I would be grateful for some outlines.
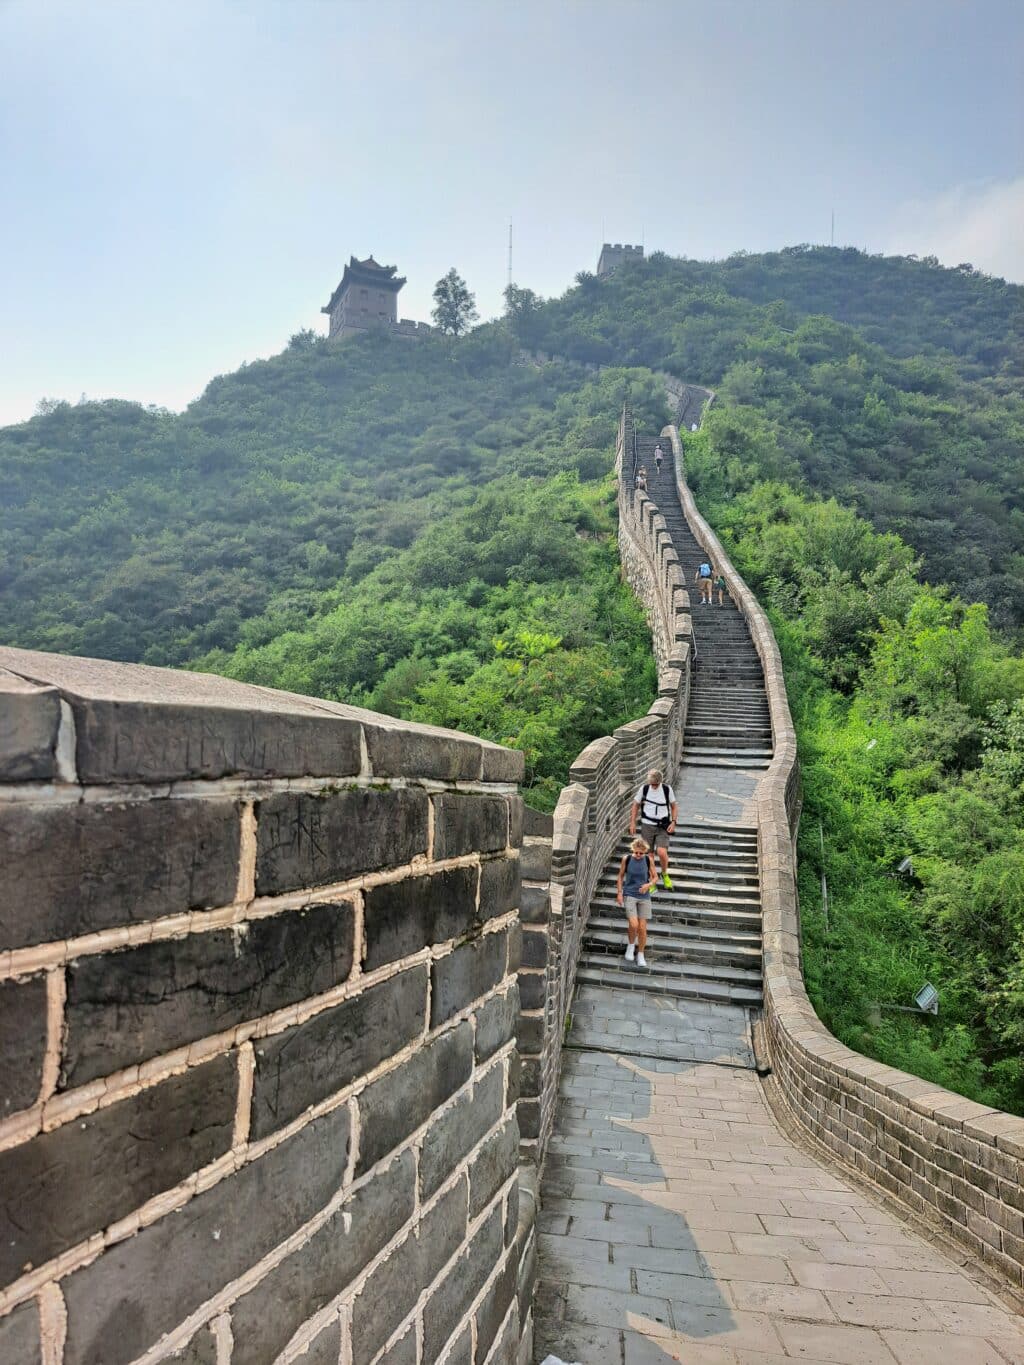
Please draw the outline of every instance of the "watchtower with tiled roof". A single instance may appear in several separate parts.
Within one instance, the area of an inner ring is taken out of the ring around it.
[[[330,317],[329,334],[331,338],[342,337],[377,327],[389,327],[398,323],[397,296],[407,280],[403,277],[397,277],[397,266],[382,266],[372,256],[361,261],[353,256],[345,267],[342,279],[334,291],[328,303],[321,311]]]

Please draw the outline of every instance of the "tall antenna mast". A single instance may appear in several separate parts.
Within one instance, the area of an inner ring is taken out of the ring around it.
[[[834,247],[835,214],[834,210],[833,208],[831,215],[831,228],[830,245]]]
[[[510,288],[512,284],[512,221],[510,216],[508,243],[508,278],[507,283]]]

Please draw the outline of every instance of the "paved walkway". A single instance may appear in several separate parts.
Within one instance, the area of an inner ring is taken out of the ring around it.
[[[746,1010],[585,986],[578,995],[563,1070],[560,1112],[546,1167],[542,1199],[536,1360],[551,1354],[582,1365],[780,1365],[792,1361],[840,1365],[1024,1365],[1023,1321],[952,1261],[887,1214],[830,1168],[795,1146],[774,1124],[753,1069]]]

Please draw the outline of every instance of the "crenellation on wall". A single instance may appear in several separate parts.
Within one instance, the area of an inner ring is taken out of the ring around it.
[[[228,1365],[334,1357],[372,1365],[354,1342],[369,1327],[368,1306],[392,1259],[412,1258],[415,1275],[399,1278],[398,1318],[373,1351],[402,1347],[414,1365],[425,1359],[426,1317],[442,1354],[451,1336],[521,1335],[514,1289],[522,1247],[504,1243],[518,1172],[519,845],[522,840],[521,756],[464,736],[212,678],[3,650],[4,696],[47,721],[25,728],[27,751],[19,756],[0,722],[0,841],[8,883],[0,909],[0,1039],[14,1043],[0,1070],[0,1336],[12,1365],[37,1358],[40,1332],[46,1335],[46,1365],[193,1360]],[[63,706],[74,720],[74,768],[57,762]],[[451,1218],[453,1198],[464,1202],[463,1222]],[[492,1262],[489,1230],[494,1224],[500,1246]]]
[[[652,766],[673,773],[678,765],[688,700],[692,636],[688,595],[665,522],[650,496],[632,489],[631,472],[624,468],[629,413],[624,408],[616,445],[620,553],[624,574],[645,609],[650,624],[658,674],[658,694],[647,714],[590,743],[574,761],[552,819],[527,827],[521,858],[524,882],[522,908],[524,954],[519,976],[520,1001],[519,1048],[523,1063],[523,1095],[519,1106],[523,1153],[541,1168],[553,1125],[562,1042],[571,1002],[585,919],[598,877],[626,826],[632,796]]]

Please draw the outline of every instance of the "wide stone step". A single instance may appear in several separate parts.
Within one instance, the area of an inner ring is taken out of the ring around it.
[[[737,949],[761,951],[762,941],[761,933],[754,929],[728,929],[711,926],[689,924],[661,916],[648,921],[650,934],[657,933],[673,941],[694,943],[721,948],[725,950]],[[617,933],[621,939],[626,933],[626,919],[620,910],[615,916],[605,912],[591,914],[586,927],[586,933],[598,930]]]
[[[691,874],[683,863],[673,869],[670,862],[670,874],[673,885],[671,891],[659,884],[653,891],[655,899],[662,900],[670,896],[680,896],[693,902],[743,906],[747,905],[756,906],[760,904],[757,878],[735,878],[723,873],[718,877],[708,874]],[[618,879],[606,872],[598,882],[597,890],[603,895],[615,897]]]
[[[689,757],[684,755],[682,762],[684,767],[711,768],[720,768],[733,770],[760,771],[766,770],[770,765],[770,759],[756,757],[742,758],[738,757],[730,758],[723,757],[715,758],[698,755]]]
[[[763,1003],[759,978],[753,978],[749,984],[729,983],[692,973],[687,967],[679,964],[650,962],[646,970],[619,959],[617,963],[605,954],[581,954],[577,978],[577,983],[621,989],[635,989],[668,995],[683,999],[697,999],[754,1008]]]
[[[705,974],[708,968],[724,968],[738,973],[742,981],[749,980],[749,973],[761,973],[761,947],[731,947],[712,944],[661,931],[652,923],[648,930],[646,954],[663,962],[672,962],[688,966],[697,974]],[[624,954],[626,940],[625,925],[612,928],[590,927],[584,934],[583,945],[585,952],[619,957]]]
[[[761,932],[761,916],[760,907],[756,905],[744,910],[706,904],[702,905],[686,904],[679,900],[669,901],[670,894],[659,890],[652,899],[652,914],[671,918],[677,924],[688,924],[722,929]],[[596,893],[592,903],[593,912],[599,914],[609,914],[621,917],[625,914],[622,908],[618,906],[613,892],[608,894]]]
[[[695,727],[687,726],[685,732],[685,746],[689,749],[719,749],[723,748],[772,752],[772,742],[770,732],[766,734],[755,731],[744,733],[740,731],[729,733],[707,727]]]
[[[712,843],[733,845],[743,844],[757,849],[757,830],[749,827],[722,825],[712,821],[690,820],[681,820],[677,824],[672,837],[681,839],[690,838],[708,841],[710,847]]]

